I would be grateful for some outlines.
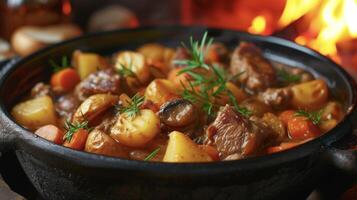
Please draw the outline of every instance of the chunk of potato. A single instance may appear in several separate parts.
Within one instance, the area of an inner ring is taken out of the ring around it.
[[[239,103],[240,103],[247,98],[247,96],[245,92],[241,89],[231,82],[227,82],[226,84],[226,88],[231,92],[238,104]],[[230,104],[231,101],[228,95],[224,94],[225,95],[221,95],[220,98],[216,98],[216,102],[220,105]]]
[[[142,109],[139,114],[133,117],[130,116],[125,113],[121,114],[112,128],[111,127],[110,136],[121,144],[131,147],[143,147],[157,135],[160,131],[160,121],[158,116],[152,111],[148,109]]]
[[[112,156],[116,157],[127,158],[128,156],[128,152],[126,152],[126,151],[123,146],[122,146],[109,136],[102,131],[98,129],[95,129],[89,133],[85,146],[85,151],[87,152],[104,155]]]
[[[48,96],[44,96],[29,100],[18,104],[12,109],[12,115],[15,119],[15,121],[16,121],[23,126],[33,130],[45,125],[49,125],[50,124],[55,125],[56,123],[56,117],[54,105],[52,99]]]
[[[177,89],[172,82],[166,79],[155,79],[148,85],[145,91],[145,96],[146,100],[149,100],[160,107],[163,104],[169,100],[179,97],[177,93]]]
[[[327,102],[328,98],[328,88],[326,82],[323,80],[314,80],[312,81],[306,82],[292,86],[291,88],[293,93],[293,97],[292,98],[291,103],[296,109],[300,109],[315,110],[320,108]]]
[[[159,44],[155,43],[151,43],[143,45],[139,49],[138,47],[138,52],[145,56],[145,57],[147,60],[156,61],[163,61],[164,59],[164,55],[165,47]]]
[[[116,58],[115,68],[118,70],[122,70],[124,65],[125,69],[126,68],[130,69],[136,76],[136,78],[130,76],[126,77],[128,82],[129,86],[137,83],[137,78],[140,82],[140,84],[143,84],[147,82],[150,76],[150,71],[149,67],[146,63],[145,58],[142,54],[136,52],[130,51],[125,51],[120,53],[119,53]]]
[[[75,51],[73,54],[73,63],[74,67],[77,71],[81,79],[82,80],[92,73],[96,72],[97,70],[103,68],[103,65],[105,65],[104,60],[100,55],[93,53],[84,53],[80,51]]]
[[[163,160],[163,162],[208,162],[212,161],[212,158],[194,142],[187,136],[186,135],[182,133],[177,131],[174,131],[169,134],[169,140],[168,144]]]
[[[166,47],[156,43],[148,43],[150,44],[146,44],[140,47],[138,50],[139,53],[143,54],[148,61],[157,61],[162,62],[166,64],[170,63],[175,53],[175,51],[171,48]]]
[[[109,108],[113,106],[118,102],[119,98],[118,96],[109,94],[95,94],[86,99],[77,109],[72,118],[72,122],[77,123],[83,122],[84,120],[88,120],[91,125],[95,118],[101,114]]]
[[[331,101],[330,103],[329,101],[323,109],[323,111],[321,119],[322,119],[320,124],[319,125],[319,126],[323,133],[327,132],[336,126],[342,119],[345,113],[344,112],[342,108],[341,104]]]

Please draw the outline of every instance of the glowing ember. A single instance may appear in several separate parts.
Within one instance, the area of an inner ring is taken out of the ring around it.
[[[249,32],[252,33],[257,34],[261,34],[265,31],[266,27],[266,18],[265,20],[264,16],[258,16],[254,18],[251,25],[248,29]]]
[[[70,2],[67,0],[63,2],[62,6],[62,10],[63,14],[68,15],[70,15],[72,8]]]
[[[326,0],[322,1],[314,0],[287,0],[287,2],[283,13],[279,21],[279,26],[285,26],[298,19],[299,18],[303,17],[303,22],[308,25],[306,31],[295,38],[295,42],[304,45],[306,45],[317,50],[323,54],[328,55],[333,58],[335,58],[337,54],[336,44],[341,41],[357,37],[357,24],[355,21],[357,18],[357,0]],[[306,37],[307,34],[311,37]]]

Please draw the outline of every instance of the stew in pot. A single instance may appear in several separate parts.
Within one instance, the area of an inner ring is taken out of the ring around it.
[[[38,82],[26,99],[12,108],[12,115],[19,124],[33,131],[37,135],[59,145],[78,150],[98,154],[136,160],[171,162],[203,162],[233,160],[283,151],[320,136],[334,127],[343,117],[345,112],[341,104],[333,98],[325,81],[314,77],[311,73],[302,69],[274,64],[264,57],[261,50],[252,43],[241,42],[233,51],[223,44],[212,40],[205,34],[199,42],[190,38],[189,43],[175,49],[154,43],[145,44],[135,50],[120,51],[109,57],[105,57],[95,53],[74,51],[70,61],[64,56],[60,64],[52,60],[48,63],[54,70],[49,83]]]

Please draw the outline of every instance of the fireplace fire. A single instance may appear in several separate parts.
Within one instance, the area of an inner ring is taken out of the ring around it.
[[[211,26],[244,30],[254,34],[269,35],[273,35],[285,38],[313,49],[329,57],[353,73],[357,75],[357,23],[355,22],[357,18],[357,0],[257,0],[221,1],[215,4],[211,4],[204,0],[184,0],[182,9],[183,13],[183,24],[204,24]]]
[[[325,55],[326,55],[338,62],[342,62],[340,56],[344,56],[343,49],[347,41],[353,42],[357,35],[357,23],[354,22],[357,18],[357,1],[353,0],[327,0],[323,1],[317,0],[288,0],[286,6],[280,19],[277,25],[283,28],[288,26],[293,23],[297,26],[299,26],[297,34],[295,38],[289,38],[302,45],[305,45],[314,49]],[[342,48],[340,52],[338,48]]]

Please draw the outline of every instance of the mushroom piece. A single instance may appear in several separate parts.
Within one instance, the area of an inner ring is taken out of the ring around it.
[[[95,119],[102,114],[108,109],[113,106],[117,103],[119,98],[115,95],[105,94],[97,94],[91,96],[84,101],[77,109],[73,115],[72,120],[73,123],[77,123],[82,122],[87,119],[91,125],[92,123],[96,121]]]
[[[160,108],[159,115],[161,122],[168,126],[173,127],[181,127],[189,125],[194,121],[197,119],[197,114],[196,110],[194,106],[190,101],[183,99],[175,99],[170,101],[169,101],[161,106]]]

